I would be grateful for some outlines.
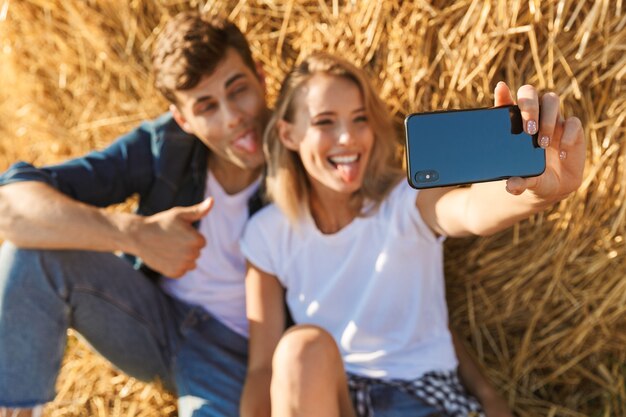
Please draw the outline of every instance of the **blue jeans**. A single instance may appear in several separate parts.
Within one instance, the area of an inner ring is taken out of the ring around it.
[[[131,267],[129,263],[113,254],[81,251],[23,250],[5,242],[0,249],[0,407],[28,408],[54,400],[55,384],[65,349],[67,329],[74,328],[100,353],[122,371],[144,381],[161,380],[166,387],[178,394],[179,416],[238,416],[239,400],[245,376],[247,360],[247,340],[218,321],[203,309],[188,305],[165,294],[158,285]]]
[[[355,412],[358,417],[434,417],[443,415],[436,408],[411,395],[397,387],[384,383],[372,381],[368,385],[366,389],[362,390],[351,387],[349,389]]]

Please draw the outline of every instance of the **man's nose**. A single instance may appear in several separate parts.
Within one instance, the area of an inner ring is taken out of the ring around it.
[[[223,107],[225,108],[224,112],[227,125],[231,128],[236,127],[241,124],[242,124],[243,120],[243,113],[240,108],[236,103],[230,102]]]

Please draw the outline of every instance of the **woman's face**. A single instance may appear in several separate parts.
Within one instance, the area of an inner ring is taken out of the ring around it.
[[[355,83],[347,78],[323,74],[316,74],[309,80],[295,100],[294,124],[284,122],[281,127],[281,139],[288,148],[297,151],[313,187],[319,193],[331,191],[350,194],[361,188],[374,140],[374,134],[369,124],[361,91]]]

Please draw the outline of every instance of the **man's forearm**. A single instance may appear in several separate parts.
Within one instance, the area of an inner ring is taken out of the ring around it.
[[[79,202],[68,197],[46,184],[37,182],[21,182],[0,187],[0,238],[8,240],[18,246],[28,248],[59,249],[76,249],[102,251],[128,250],[130,245],[129,236],[123,231],[132,223],[134,215],[111,212]]]

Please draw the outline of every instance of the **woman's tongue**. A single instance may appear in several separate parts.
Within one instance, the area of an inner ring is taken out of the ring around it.
[[[357,178],[358,172],[358,162],[351,162],[349,163],[337,163],[336,168],[344,182],[353,182]]]
[[[244,152],[253,153],[257,152],[258,146],[256,139],[255,141],[255,136],[253,132],[250,132],[238,138],[233,142],[233,146],[237,149]]]

